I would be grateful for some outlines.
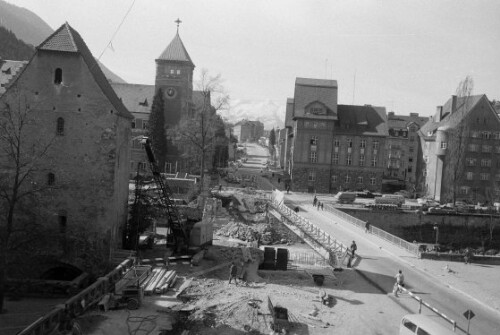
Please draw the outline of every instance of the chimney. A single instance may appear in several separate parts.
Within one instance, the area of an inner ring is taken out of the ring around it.
[[[443,106],[437,106],[436,108],[436,112],[434,116],[434,122],[440,122],[442,119],[442,112]]]
[[[457,104],[457,97],[456,95],[452,95],[451,100],[451,113],[455,113],[456,112]]]
[[[394,115],[396,114],[392,111],[388,113],[389,118],[396,116]]]
[[[419,115],[419,113],[410,113],[409,116],[412,117],[418,117]]]

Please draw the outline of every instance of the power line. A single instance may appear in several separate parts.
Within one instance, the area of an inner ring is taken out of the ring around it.
[[[100,60],[100,59],[104,53],[111,44],[113,40],[117,34],[125,20],[132,9],[136,1],[137,0],[133,0],[128,10],[125,14],[122,20],[115,31],[108,43],[105,47],[104,49],[97,59]]]

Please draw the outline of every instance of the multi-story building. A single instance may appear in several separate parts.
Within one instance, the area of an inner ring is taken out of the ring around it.
[[[384,183],[394,185],[394,187],[403,188],[414,191],[417,183],[417,165],[421,156],[421,151],[418,130],[430,119],[427,117],[420,117],[418,113],[410,113],[410,115],[397,115],[393,112],[389,112],[387,121],[388,127],[388,136],[386,142],[386,149],[387,155],[386,170],[384,174]]]
[[[258,121],[251,121],[246,119],[236,123],[233,128],[233,135],[237,138],[238,142],[247,142],[245,141],[256,142],[260,137],[264,136],[264,126],[262,122]]]
[[[423,156],[425,163],[425,169],[421,172],[425,178],[425,188],[428,195],[441,202],[450,202],[460,199],[466,199],[474,202],[493,201],[498,200],[500,193],[500,119],[494,108],[485,95],[462,97],[452,96],[444,106],[438,106],[436,113],[420,130],[420,139],[423,150]]]
[[[286,116],[285,125],[292,124],[293,133],[289,131],[287,138],[291,140],[289,161],[288,166],[294,189],[300,191],[327,193],[336,192],[340,190],[367,190],[380,191],[383,173],[385,168],[385,140],[388,135],[385,108],[370,106],[337,105],[337,82],[333,80],[326,80],[302,78],[296,78],[294,98],[287,100],[287,112]]]
[[[5,126],[9,121],[24,127],[18,128],[19,136],[10,134],[12,140],[19,140],[19,162],[25,183],[20,186],[23,191],[32,190],[37,197],[30,209],[37,211],[34,221],[43,223],[44,229],[56,231],[51,243],[43,246],[46,250],[39,250],[38,255],[43,255],[46,251],[58,259],[84,269],[95,265],[88,262],[92,257],[107,257],[97,251],[107,254],[121,242],[119,231],[127,219],[127,199],[128,193],[130,124],[132,117],[115,93],[82,38],[67,22],[37,47],[33,57],[7,86],[7,90],[0,98],[1,121]],[[12,156],[3,155],[10,147],[3,136],[0,163],[3,170],[0,179],[2,190],[6,192],[13,189],[16,164]],[[88,241],[92,241],[93,255],[88,255]],[[13,116],[8,122],[4,117],[8,115]],[[15,123],[23,118],[24,123]]]

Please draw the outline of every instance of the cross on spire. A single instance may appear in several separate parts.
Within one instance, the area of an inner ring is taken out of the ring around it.
[[[182,22],[178,17],[176,21],[173,22],[177,23],[177,31],[178,33],[180,23],[182,23]]]

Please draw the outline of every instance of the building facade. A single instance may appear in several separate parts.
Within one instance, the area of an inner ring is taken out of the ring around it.
[[[427,195],[440,202],[452,202],[458,200],[466,200],[474,203],[481,202],[493,203],[499,200],[500,186],[500,119],[492,105],[485,95],[477,95],[473,96],[463,97],[452,96],[444,106],[438,106],[436,113],[420,130],[420,139],[423,150],[424,168],[421,172],[425,179],[425,190]]]
[[[37,189],[37,198],[34,207],[37,211],[36,220],[46,228],[57,232],[58,238],[46,246],[58,259],[82,268],[89,266],[83,238],[77,238],[84,236],[93,243],[95,254],[99,250],[106,254],[121,243],[120,229],[126,221],[128,212],[127,203],[128,189],[130,124],[132,117],[115,93],[80,35],[67,22],[37,47],[35,55],[24,67],[0,98],[0,109],[4,115],[24,115],[26,123],[22,135],[21,162],[32,167],[25,176],[31,186]],[[0,156],[4,174],[1,180],[5,189],[10,189],[15,167],[12,157]]]
[[[368,106],[337,105],[337,82],[333,80],[326,80],[302,78],[296,78],[294,98],[287,100],[287,111],[285,125],[293,125],[288,130],[287,140],[291,141],[289,155],[287,167],[295,190],[300,191],[327,193],[349,190],[369,190],[376,191],[380,190],[384,170],[385,140],[388,135],[385,108]]]
[[[410,115],[397,115],[393,112],[389,112],[387,120],[388,128],[388,136],[386,141],[387,163],[387,168],[384,174],[384,182],[391,183],[395,186],[412,191],[416,191],[417,179],[417,168],[420,161],[421,163],[421,151],[418,130],[430,119],[427,117],[421,117],[416,113],[410,113]]]
[[[264,136],[264,126],[262,122],[258,121],[243,120],[236,123],[233,128],[233,134],[237,139],[240,143],[249,141],[250,142],[256,142],[260,137]]]

